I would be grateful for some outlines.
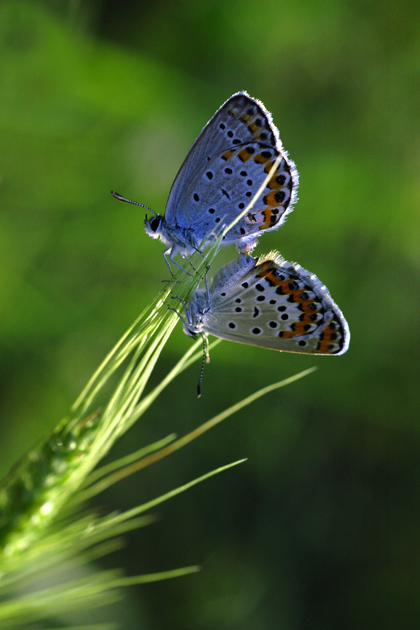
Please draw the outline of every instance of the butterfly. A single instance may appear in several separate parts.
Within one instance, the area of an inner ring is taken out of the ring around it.
[[[215,275],[210,286],[206,281],[205,289],[197,289],[185,309],[185,318],[181,318],[184,332],[195,339],[199,333],[205,339],[208,334],[227,340],[281,351],[322,355],[340,355],[348,350],[350,338],[349,327],[340,310],[332,299],[328,290],[315,275],[295,263],[287,261],[274,252],[258,259],[243,254],[220,269]]]
[[[170,269],[170,262],[183,269],[173,258],[179,252],[184,259],[202,247],[216,228],[230,225],[246,208],[266,179],[277,158],[280,162],[251,211],[245,214],[223,237],[223,245],[235,243],[241,253],[250,253],[256,245],[260,233],[278,228],[284,221],[297,199],[298,174],[295,165],[284,149],[270,114],[261,102],[251,97],[245,92],[238,92],[224,103],[203,129],[190,150],[176,177],[170,192],[164,216],[156,214],[151,219],[145,218],[145,232],[154,239],[160,239],[167,248],[163,255]],[[113,192],[114,198],[139,205]]]

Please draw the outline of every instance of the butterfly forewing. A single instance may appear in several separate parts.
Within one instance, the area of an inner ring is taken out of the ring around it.
[[[258,209],[260,214],[241,226],[245,234],[239,229],[229,240],[237,240],[243,236],[278,226],[285,211],[290,210],[296,198],[298,176],[293,162],[287,158],[270,114],[260,102],[243,92],[232,96],[216,113],[204,128],[191,149],[176,178],[170,193],[164,218],[170,227],[192,228],[197,239],[204,238],[210,226],[215,225],[225,218],[230,222],[238,215],[249,202],[270,170],[270,166],[279,154],[284,158],[281,167],[272,179],[266,193],[268,197],[265,204],[260,203]],[[274,181],[281,175],[279,182]]]

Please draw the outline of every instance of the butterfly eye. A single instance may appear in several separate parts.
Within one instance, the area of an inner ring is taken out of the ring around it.
[[[154,217],[150,222],[150,227],[153,232],[155,232],[159,229],[161,221],[161,217]]]

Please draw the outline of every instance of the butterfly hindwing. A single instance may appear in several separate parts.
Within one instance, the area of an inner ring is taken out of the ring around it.
[[[210,299],[203,301],[202,295],[198,309],[193,302],[189,317],[202,332],[233,341],[283,351],[314,354],[339,355],[347,350],[350,336],[347,324],[340,310],[334,302],[326,288],[317,277],[296,264],[288,262],[275,255],[271,254],[257,261],[247,256],[242,257],[255,263],[229,265],[227,270],[221,270],[210,288]]]

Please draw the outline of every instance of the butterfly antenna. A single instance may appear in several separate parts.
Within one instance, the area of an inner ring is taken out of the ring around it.
[[[204,369],[205,363],[209,363],[209,358],[208,339],[205,334],[201,332],[200,334],[202,338],[203,342],[203,357],[202,362],[199,379],[197,387],[197,397],[200,398],[201,396],[201,386]]]
[[[154,214],[156,216],[158,216],[156,212],[146,205],[140,203],[129,199],[124,197],[118,193],[114,191],[111,191],[111,193],[115,199],[119,200],[120,201],[128,203],[142,207],[148,210]]]

